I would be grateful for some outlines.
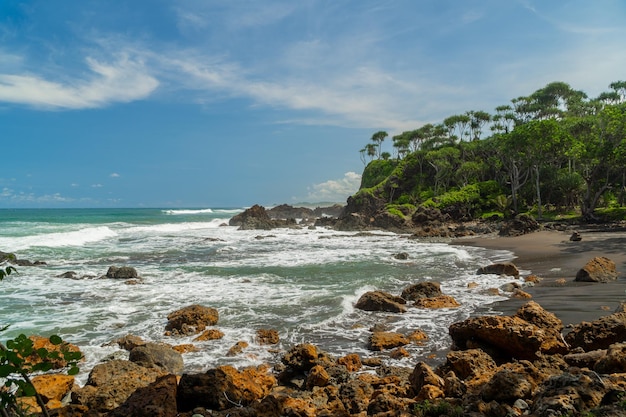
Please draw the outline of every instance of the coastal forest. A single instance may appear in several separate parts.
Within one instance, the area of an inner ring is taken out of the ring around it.
[[[575,217],[585,221],[595,221],[612,214],[624,217],[626,201],[626,81],[611,82],[608,90],[593,98],[563,82],[552,82],[527,96],[512,99],[510,103],[496,107],[494,113],[472,110],[445,118],[441,123],[424,125],[414,130],[406,131],[391,137],[384,131],[375,132],[360,154],[365,167],[359,191],[348,200],[354,211],[371,212],[371,206],[385,207],[387,214],[400,217],[409,216],[419,207],[436,208],[459,220],[467,220],[490,216],[507,217],[526,212],[537,218]],[[383,151],[384,141],[392,141],[393,153]]]

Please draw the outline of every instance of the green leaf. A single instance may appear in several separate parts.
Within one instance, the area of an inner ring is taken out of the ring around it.
[[[64,342],[63,341],[62,338],[57,335],[51,335],[49,339],[52,344],[55,345],[59,345]]]
[[[11,374],[15,373],[16,372],[16,368],[14,366],[7,364],[3,365],[0,365],[0,378],[5,378]]]
[[[77,366],[73,366],[68,369],[67,374],[71,376],[79,373],[79,368]]]

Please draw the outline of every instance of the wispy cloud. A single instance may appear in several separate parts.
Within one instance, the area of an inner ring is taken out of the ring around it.
[[[92,58],[86,58],[87,66],[90,72],[89,76],[64,82],[49,80],[35,74],[14,74],[0,73],[0,102],[16,103],[39,108],[54,109],[77,109],[102,107],[117,102],[128,102],[144,98],[153,92],[159,84],[155,78],[148,74],[142,62],[138,60],[134,60],[125,55],[121,55],[112,63],[105,63]]]

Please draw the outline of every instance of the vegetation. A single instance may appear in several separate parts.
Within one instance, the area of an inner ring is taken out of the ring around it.
[[[380,151],[387,132],[377,131],[361,152],[363,162],[371,158],[364,171],[360,192],[370,193],[388,205],[405,204],[433,206],[442,209],[454,206],[473,217],[496,210],[505,216],[533,210],[538,218],[557,213],[570,213],[576,208],[584,221],[600,220],[601,209],[612,209],[611,216],[623,212],[616,210],[626,205],[626,80],[610,83],[610,90],[593,99],[563,82],[553,82],[529,95],[511,100],[511,104],[498,106],[493,115],[483,111],[468,111],[463,114],[450,116],[438,124],[428,124],[392,137],[393,155]],[[480,191],[480,184],[490,184],[490,190]]]
[[[415,404],[413,411],[413,414],[419,417],[437,417],[441,416],[454,417],[458,417],[463,416],[463,411],[462,407],[453,405],[448,402],[444,401],[440,401],[433,403],[427,400],[423,401],[423,402]]]
[[[17,397],[28,396],[35,396],[44,416],[49,416],[45,403],[33,385],[30,376],[39,373],[47,372],[53,369],[54,363],[60,360],[67,364],[67,375],[76,375],[79,370],[77,363],[82,357],[81,353],[67,349],[67,344],[58,336],[54,335],[49,338],[50,343],[55,346],[59,346],[59,350],[53,349],[49,350],[45,348],[34,349],[34,342],[22,333],[16,338],[9,340],[4,344],[0,343],[0,380],[3,384],[3,388],[0,388],[0,416],[6,417],[27,415],[17,402]],[[0,281],[17,270],[13,267],[9,266],[4,269],[0,268]],[[9,326],[4,326],[1,330],[5,330]],[[34,361],[30,358],[38,359]]]

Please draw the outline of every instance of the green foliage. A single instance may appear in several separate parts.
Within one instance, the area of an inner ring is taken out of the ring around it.
[[[50,343],[60,348],[49,350],[43,347],[35,350],[33,341],[23,333],[13,339],[8,340],[5,344],[0,343],[0,380],[4,386],[0,390],[0,411],[4,411],[3,415],[24,415],[23,411],[17,405],[16,398],[22,396],[35,396],[45,416],[49,415],[46,409],[45,404],[35,389],[30,379],[30,375],[37,373],[44,373],[52,370],[55,364],[62,360],[66,365],[67,375],[75,375],[79,372],[78,363],[82,358],[82,354],[77,351],[71,351],[61,337],[54,335],[49,337]],[[18,270],[9,266],[4,269],[0,268],[0,280]],[[5,326],[2,330],[4,330],[9,326]]]
[[[386,207],[387,213],[403,218],[410,215],[415,212],[416,208],[413,204],[388,204]]]
[[[373,160],[366,166],[363,172],[361,182],[361,189],[374,187],[389,177],[398,164],[397,161],[381,159],[382,160]]]
[[[453,405],[446,401],[439,401],[435,403],[426,400],[421,403],[415,404],[413,411],[413,414],[419,417],[437,417],[441,416],[454,417],[459,417],[463,416],[463,411],[462,407]]]

